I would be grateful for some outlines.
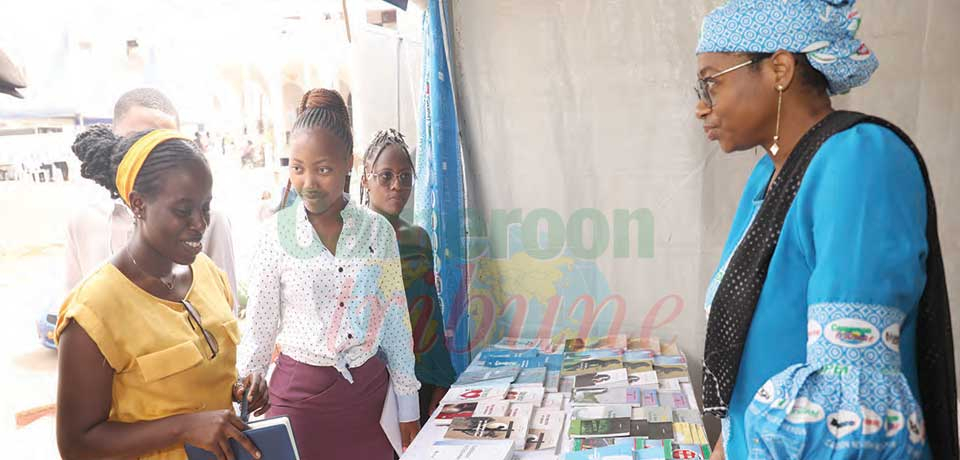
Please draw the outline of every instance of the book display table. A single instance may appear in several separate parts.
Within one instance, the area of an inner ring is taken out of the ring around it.
[[[626,459],[708,459],[710,452],[698,405],[689,376],[686,358],[675,345],[661,342],[655,337],[632,338],[614,336],[588,339],[571,339],[562,344],[554,344],[544,340],[506,338],[480,352],[462,374],[401,459],[406,460],[482,459],[487,460],[560,459],[575,460]]]

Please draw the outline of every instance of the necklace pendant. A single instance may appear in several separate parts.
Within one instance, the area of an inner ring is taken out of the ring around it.
[[[779,146],[775,143],[771,146],[770,151],[773,156],[776,156],[779,150]]]

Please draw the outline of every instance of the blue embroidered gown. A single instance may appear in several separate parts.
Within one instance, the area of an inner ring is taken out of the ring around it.
[[[926,282],[926,199],[924,182],[914,154],[893,132],[874,124],[860,124],[827,140],[811,162],[784,223],[751,324],[722,434],[728,459],[861,459],[900,459],[933,458],[926,444],[919,398],[915,343],[917,306]],[[748,180],[715,276],[711,279],[706,298],[707,315],[730,258],[762,204],[774,167],[772,160],[764,154]]]

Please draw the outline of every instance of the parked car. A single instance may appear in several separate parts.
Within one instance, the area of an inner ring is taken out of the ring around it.
[[[56,345],[54,341],[54,333],[61,304],[57,299],[49,298],[43,303],[44,307],[36,319],[36,327],[38,338],[43,346],[50,349],[56,349]]]

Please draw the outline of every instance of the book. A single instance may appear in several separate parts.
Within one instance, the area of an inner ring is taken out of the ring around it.
[[[559,372],[562,367],[563,357],[563,353],[556,353],[552,354],[545,354],[539,355],[544,359],[545,367],[547,368],[548,372],[553,371]]]
[[[582,437],[610,437],[627,436],[631,435],[631,422],[629,417],[622,417],[618,418],[592,419],[573,419],[570,421],[569,434],[573,438]]]
[[[562,411],[549,411],[535,410],[528,429],[524,450],[546,450],[555,449],[559,443],[562,433],[566,414]]]
[[[698,411],[700,407],[696,399],[692,384],[688,382],[683,382],[681,385],[682,390],[687,397],[688,403],[691,409]]]
[[[659,366],[653,366],[660,380],[684,377],[689,378],[688,372],[686,364],[681,365],[671,364]]]
[[[687,362],[684,356],[680,355],[659,355],[654,357],[654,366],[675,365],[681,365],[686,366]]]
[[[243,432],[261,452],[263,458],[274,460],[299,460],[300,458],[293,430],[288,417],[281,416],[248,423],[249,428]],[[188,444],[184,446],[189,460],[215,460],[218,458],[211,452]],[[253,456],[234,439],[230,439],[229,444],[234,456],[238,460],[254,460]]]
[[[538,367],[534,368],[521,369],[512,386],[514,387],[525,386],[536,386],[543,387],[545,383],[547,372],[547,367]]]
[[[679,355],[681,354],[679,349],[675,342],[665,343],[661,342],[660,355]]]
[[[662,440],[674,438],[674,424],[671,422],[651,422],[644,420],[630,420],[629,431],[629,436],[641,437],[651,439],[658,439]]]
[[[596,438],[577,438],[573,439],[572,452],[579,452],[591,450],[603,447],[611,446],[615,445],[618,438],[611,437],[605,438],[600,437]]]
[[[593,372],[593,373],[577,375],[575,378],[574,388],[583,388],[603,386],[621,386],[627,384],[627,370],[622,368],[607,371]]]
[[[658,378],[655,371],[643,371],[639,372],[628,373],[627,382],[629,386],[652,387],[658,387]]]
[[[517,436],[513,436],[512,439],[515,443],[515,450],[523,450],[534,408],[533,404],[519,403],[511,403],[510,408],[507,412],[507,417],[514,420]]]
[[[672,458],[677,459],[704,460],[709,459],[711,452],[708,445],[700,445],[675,443],[673,447]]]
[[[509,417],[472,417],[468,418],[453,419],[444,436],[444,439],[459,440],[509,440],[513,441],[517,434],[517,427],[515,421]]]
[[[654,371],[654,363],[653,359],[638,359],[640,360],[623,361],[623,367],[630,373],[637,373],[641,372]]]
[[[666,392],[675,391],[677,392],[682,391],[680,380],[679,378],[667,378],[662,380],[658,379],[658,390]]]
[[[634,361],[655,360],[657,355],[653,352],[648,350],[626,350],[623,355],[623,361]]]
[[[625,335],[616,335],[614,336],[585,338],[575,338],[566,340],[564,352],[579,352],[585,350],[612,349],[617,350],[623,350],[627,348],[628,341]]]
[[[509,402],[505,401],[487,401],[483,402],[450,403],[442,405],[435,419],[436,425],[448,425],[452,419],[459,418],[467,418],[477,416],[506,416],[510,406]]]
[[[504,337],[492,347],[496,349],[515,350],[521,351],[534,349],[544,353],[554,353],[557,347],[549,338],[526,338]]]
[[[618,387],[598,387],[574,389],[572,400],[574,405],[588,405],[593,404],[597,405],[624,404],[628,404],[627,391],[627,387],[622,386]]]
[[[654,440],[641,438],[620,438],[623,439],[629,439],[632,441],[634,460],[664,460],[673,459],[672,453],[673,449],[671,440]]]
[[[701,415],[698,410],[692,409],[675,409],[673,412],[673,421],[678,422],[694,424],[703,424]]]
[[[471,385],[486,381],[497,380],[504,380],[509,379],[509,382],[513,382],[520,372],[520,367],[501,367],[497,368],[481,368],[464,372],[457,378],[456,385]]]
[[[555,393],[560,391],[561,377],[559,371],[548,371],[546,375],[546,379],[544,385],[545,391]]]
[[[489,368],[508,367],[530,368],[541,367],[545,367],[545,358],[538,356],[533,357],[519,358],[495,358],[484,361],[484,366]]]
[[[561,371],[561,376],[574,376],[624,368],[621,356],[612,356],[610,357],[565,358],[563,364]]]
[[[648,407],[644,406],[642,409],[644,414],[644,418],[649,421],[655,423],[667,423],[673,421],[673,414],[671,408],[655,407]]]
[[[510,386],[480,387],[482,386],[454,386],[449,389],[441,402],[464,402],[490,400],[503,400]]]
[[[628,339],[627,346],[628,350],[646,350],[656,354],[661,353],[661,345],[658,337],[636,337]]]
[[[502,350],[487,348],[480,352],[476,359],[481,362],[492,359],[513,358],[529,358],[539,356],[539,352],[535,349],[521,350]]]
[[[511,460],[514,450],[514,443],[506,440],[500,441],[487,441],[480,443],[462,443],[457,441],[445,440],[438,440],[432,445],[426,458],[430,460]]]
[[[542,404],[545,392],[543,387],[530,387],[511,387],[504,397],[505,400],[516,403],[530,403],[539,406]]]
[[[686,397],[682,392],[677,391],[665,392],[661,391],[659,394],[660,407],[667,407],[673,409],[689,409],[689,406],[687,402]]]
[[[564,394],[560,393],[546,393],[542,402],[541,407],[545,409],[555,409],[562,410],[564,407]]]
[[[609,445],[611,446],[598,447],[588,451],[573,452],[565,453],[564,460],[633,460],[633,450],[632,446],[626,445]]]
[[[632,407],[624,404],[618,405],[610,405],[584,406],[572,408],[570,412],[572,419],[598,419],[631,417],[632,413]]]

